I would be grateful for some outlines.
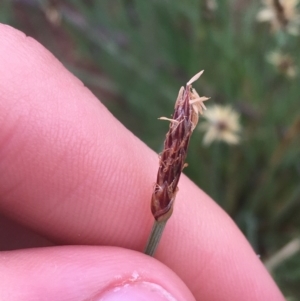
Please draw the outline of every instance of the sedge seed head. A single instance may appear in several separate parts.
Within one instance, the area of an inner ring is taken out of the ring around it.
[[[159,168],[157,176],[157,180],[153,191],[151,203],[151,210],[154,217],[157,221],[163,221],[168,219],[171,215],[176,194],[178,190],[177,186],[183,169],[186,165],[185,162],[190,138],[192,133],[198,122],[198,115],[203,113],[203,109],[205,109],[203,102],[207,100],[207,97],[200,97],[196,90],[192,88],[192,83],[198,79],[202,75],[203,71],[201,71],[189,80],[185,88],[181,87],[176,101],[173,115],[171,119],[162,116],[161,119],[170,121],[169,129],[164,142],[164,149],[160,155]]]

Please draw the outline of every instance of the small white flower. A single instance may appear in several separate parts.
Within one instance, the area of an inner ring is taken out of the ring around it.
[[[272,27],[273,31],[277,31],[280,29],[284,29],[290,34],[295,35],[299,35],[300,16],[297,10],[297,5],[299,4],[299,0],[263,0],[264,8],[259,11],[257,15],[257,20],[260,22],[270,22]]]
[[[239,133],[241,131],[241,127],[239,121],[239,115],[232,107],[228,106],[214,105],[215,106],[208,107],[206,111],[204,112],[203,117],[205,120],[199,125],[198,129],[205,132],[203,142],[205,145],[209,145],[214,141],[223,141],[229,144],[238,144],[240,140]]]
[[[205,2],[206,8],[210,11],[214,11],[218,8],[218,4],[217,4],[216,0],[206,0]]]
[[[297,73],[297,68],[292,57],[291,56],[287,54],[283,54],[279,52],[274,51],[267,56],[267,60],[278,69],[279,72],[285,75],[290,78],[292,78],[296,77]]]

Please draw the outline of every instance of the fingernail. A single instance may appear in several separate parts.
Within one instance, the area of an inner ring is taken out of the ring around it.
[[[98,301],[158,301],[177,301],[172,295],[159,285],[153,283],[142,281],[144,282],[138,282],[130,284],[126,284],[123,286],[115,287],[111,290],[105,292]]]

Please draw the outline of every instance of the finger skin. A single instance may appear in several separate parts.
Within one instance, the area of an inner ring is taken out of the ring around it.
[[[66,247],[54,247],[3,252],[0,255],[0,276],[1,300],[20,301],[37,300],[68,301],[89,300],[94,301],[99,300],[105,292],[114,288],[146,281],[157,284],[173,296],[177,301],[191,301],[195,300],[185,285],[175,273],[155,259],[135,251],[113,247],[68,246]]]
[[[92,244],[117,246],[140,251],[144,248],[153,220],[150,211],[150,198],[158,166],[158,156],[135,137],[115,119],[97,99],[47,51],[34,40],[9,27],[1,26],[0,33],[3,38],[0,47],[0,124],[1,128],[0,139],[0,209],[2,213],[59,243],[70,244]],[[168,223],[155,257],[168,266],[180,276],[198,300],[252,300],[285,300],[248,243],[229,217],[206,195],[187,178],[181,177],[173,215]]]
[[[49,246],[53,246],[54,244],[41,235],[39,235],[33,231],[9,219],[5,216],[0,214],[0,251],[6,250],[12,250],[24,248],[44,247]]]

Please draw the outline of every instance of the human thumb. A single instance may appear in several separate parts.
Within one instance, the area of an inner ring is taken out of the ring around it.
[[[63,246],[59,247],[51,247],[2,252],[0,256],[0,300],[20,301],[37,300],[67,301],[77,300],[107,301],[128,300],[133,301],[137,300],[148,301],[190,301],[195,300],[191,293],[175,273],[158,261],[139,252],[113,247],[79,246]]]

